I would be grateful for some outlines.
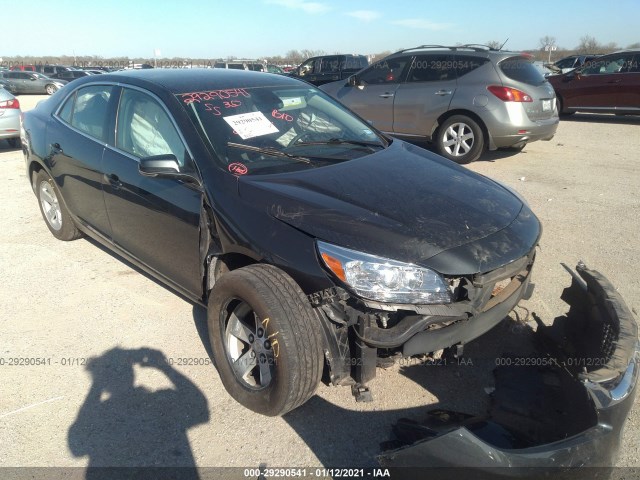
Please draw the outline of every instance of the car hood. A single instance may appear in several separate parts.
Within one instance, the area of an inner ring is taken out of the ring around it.
[[[348,248],[402,261],[429,266],[428,260],[446,251],[453,251],[463,245],[470,245],[504,230],[522,216],[523,204],[515,195],[496,183],[427,151],[396,139],[387,149],[361,158],[327,167],[276,175],[239,177],[239,196],[253,208],[266,209],[269,215],[318,239]],[[535,245],[539,230],[519,250],[517,255],[524,254]],[[500,249],[502,244],[509,243],[508,233],[498,244],[485,244],[484,249]],[[513,256],[501,262],[505,264],[519,257]]]

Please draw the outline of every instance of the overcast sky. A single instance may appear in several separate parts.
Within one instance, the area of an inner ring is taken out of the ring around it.
[[[559,46],[570,48],[577,46],[581,37],[588,34],[602,43],[616,42],[623,47],[640,40],[640,0],[599,1],[593,0],[539,0],[530,2],[462,0],[449,1],[409,0],[386,1],[368,0],[236,0],[232,2],[196,0],[167,1],[155,0],[111,0],[98,3],[72,0],[29,0],[14,4],[19,11],[10,12],[1,27],[0,57],[17,55],[58,56],[63,54],[140,57],[151,58],[157,48],[163,57],[216,58],[231,56],[253,58],[283,54],[292,49],[365,54],[429,44],[483,43],[509,39],[507,47],[514,50],[538,48],[540,36],[555,36]]]

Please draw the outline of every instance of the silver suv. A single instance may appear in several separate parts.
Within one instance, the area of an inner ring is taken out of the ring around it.
[[[523,54],[501,51],[477,44],[451,47],[437,46],[422,46],[397,52],[342,81],[326,84],[320,88],[347,106],[380,130],[397,137],[424,139],[433,142],[440,154],[459,163],[467,163],[478,159],[486,146],[492,150],[509,147],[520,150],[530,141],[549,140],[554,136],[559,122],[554,90],[533,63],[533,59]]]

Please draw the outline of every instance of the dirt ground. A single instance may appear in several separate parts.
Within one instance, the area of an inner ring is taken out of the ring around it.
[[[320,385],[316,396],[305,405],[282,418],[266,418],[240,407],[225,391],[208,354],[205,313],[87,239],[59,243],[47,230],[28,182],[22,153],[0,140],[1,187],[0,196],[0,466],[108,466],[161,465],[258,467],[261,462],[270,466],[375,466],[381,443],[389,439],[392,423],[400,417],[420,416],[427,408],[439,407],[481,414],[489,402],[485,389],[491,387],[496,355],[507,345],[517,345],[522,331],[511,318],[465,348],[472,365],[423,366],[406,363],[381,371],[372,383],[374,403],[355,403],[348,388]],[[553,141],[530,143],[522,153],[489,153],[468,168],[506,183],[525,196],[545,228],[534,273],[535,294],[515,310],[521,319],[536,311],[546,322],[567,311],[558,296],[571,279],[559,263],[574,266],[580,260],[607,275],[637,315],[640,308],[640,240],[640,118],[578,114],[562,122]],[[627,423],[618,466],[640,466],[640,397]],[[141,357],[165,355],[165,368],[144,366]],[[24,111],[45,97],[19,96]],[[32,359],[23,364],[9,365],[10,358]]]

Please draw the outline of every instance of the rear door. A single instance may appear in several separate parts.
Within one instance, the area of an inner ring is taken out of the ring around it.
[[[47,129],[47,145],[51,159],[51,172],[71,213],[75,215],[84,224],[90,227],[105,238],[111,237],[111,229],[106,214],[102,188],[103,173],[101,169],[102,158],[107,140],[113,127],[113,113],[115,106],[117,87],[110,85],[99,85],[80,88],[65,100],[61,107],[55,114]]]
[[[393,134],[394,112],[394,103],[396,92],[405,76],[411,59],[410,55],[389,59],[384,59],[372,65],[358,75],[359,86],[345,85],[338,93],[338,99],[378,129]]]
[[[424,136],[429,136],[438,117],[448,110],[457,87],[456,71],[453,56],[446,54],[424,54],[415,56],[412,61],[405,82],[400,84],[395,93],[393,121],[393,132],[397,134]]]
[[[138,260],[157,272],[173,283],[197,297],[202,297],[202,287],[200,274],[199,227],[202,193],[199,187],[180,179],[142,176],[139,171],[139,162],[142,157],[166,154],[174,154],[185,171],[195,171],[192,160],[184,142],[168,111],[156,97],[145,91],[123,87],[117,114],[117,129],[114,141],[106,150],[103,158],[104,182],[104,195],[114,243]]]

